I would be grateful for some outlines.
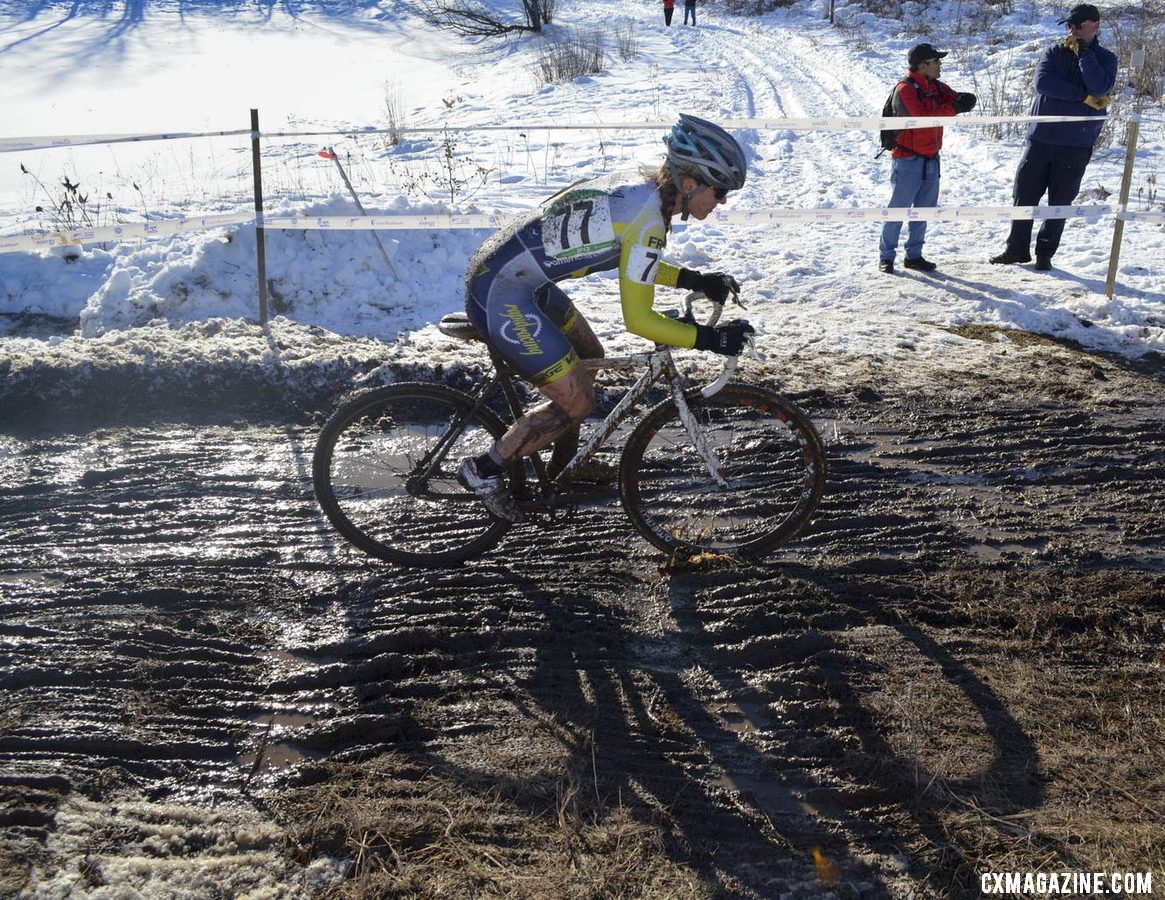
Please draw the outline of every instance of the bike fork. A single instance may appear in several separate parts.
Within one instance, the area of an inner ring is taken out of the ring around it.
[[[673,367],[668,373],[668,382],[679,417],[698,455],[704,463],[714,483],[722,489],[727,489],[728,484],[723,475],[721,463],[708,445],[705,433],[688,403],[685,394],[683,381]]]

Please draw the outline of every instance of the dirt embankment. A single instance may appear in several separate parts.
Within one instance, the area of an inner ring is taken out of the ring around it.
[[[786,386],[819,422],[831,456],[830,486],[818,520],[803,538],[759,565],[668,566],[625,525],[616,500],[581,510],[576,521],[552,533],[517,530],[489,557],[447,574],[394,569],[365,560],[329,532],[309,494],[312,426],[230,421],[127,425],[0,435],[3,706],[0,724],[0,895],[119,896],[383,896],[395,893],[526,896],[959,897],[977,894],[980,874],[995,871],[1153,872],[1165,884],[1165,642],[1165,387],[1158,375],[1047,343],[982,332],[981,364],[941,367],[909,359],[792,359],[757,376]]]

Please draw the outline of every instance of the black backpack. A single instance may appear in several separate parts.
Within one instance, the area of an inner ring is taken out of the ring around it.
[[[912,85],[918,93],[921,103],[922,97],[922,89],[914,79],[902,79],[893,88],[885,101],[882,112],[882,118],[896,117],[893,101],[898,85],[905,83]],[[879,132],[882,149],[875,158],[879,157],[885,152],[899,148],[897,138],[902,129],[884,129]],[[900,148],[908,152],[915,153],[909,148]]]

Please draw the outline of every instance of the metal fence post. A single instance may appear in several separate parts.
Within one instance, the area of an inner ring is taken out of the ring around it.
[[[268,319],[267,286],[265,262],[265,230],[263,226],[263,209],[258,110],[251,109],[252,154],[256,224],[256,250],[259,296],[259,318],[261,326],[266,326]]]

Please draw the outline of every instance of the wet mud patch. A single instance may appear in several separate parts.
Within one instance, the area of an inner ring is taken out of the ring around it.
[[[310,495],[312,427],[297,421],[193,421],[0,434],[0,674],[7,702],[0,718],[0,892],[138,891],[147,896],[236,895],[364,897],[397,893],[524,896],[967,897],[984,871],[1165,871],[1162,672],[1165,631],[1165,393],[1158,378],[1063,347],[954,337],[950,359],[929,362],[904,349],[883,359],[803,358],[768,363],[761,379],[795,396],[820,424],[831,460],[830,486],[816,521],[801,539],[760,563],[662,559],[632,532],[612,497],[556,531],[515,530],[493,554],[448,573],[401,570],[366,560],[327,528]]]

